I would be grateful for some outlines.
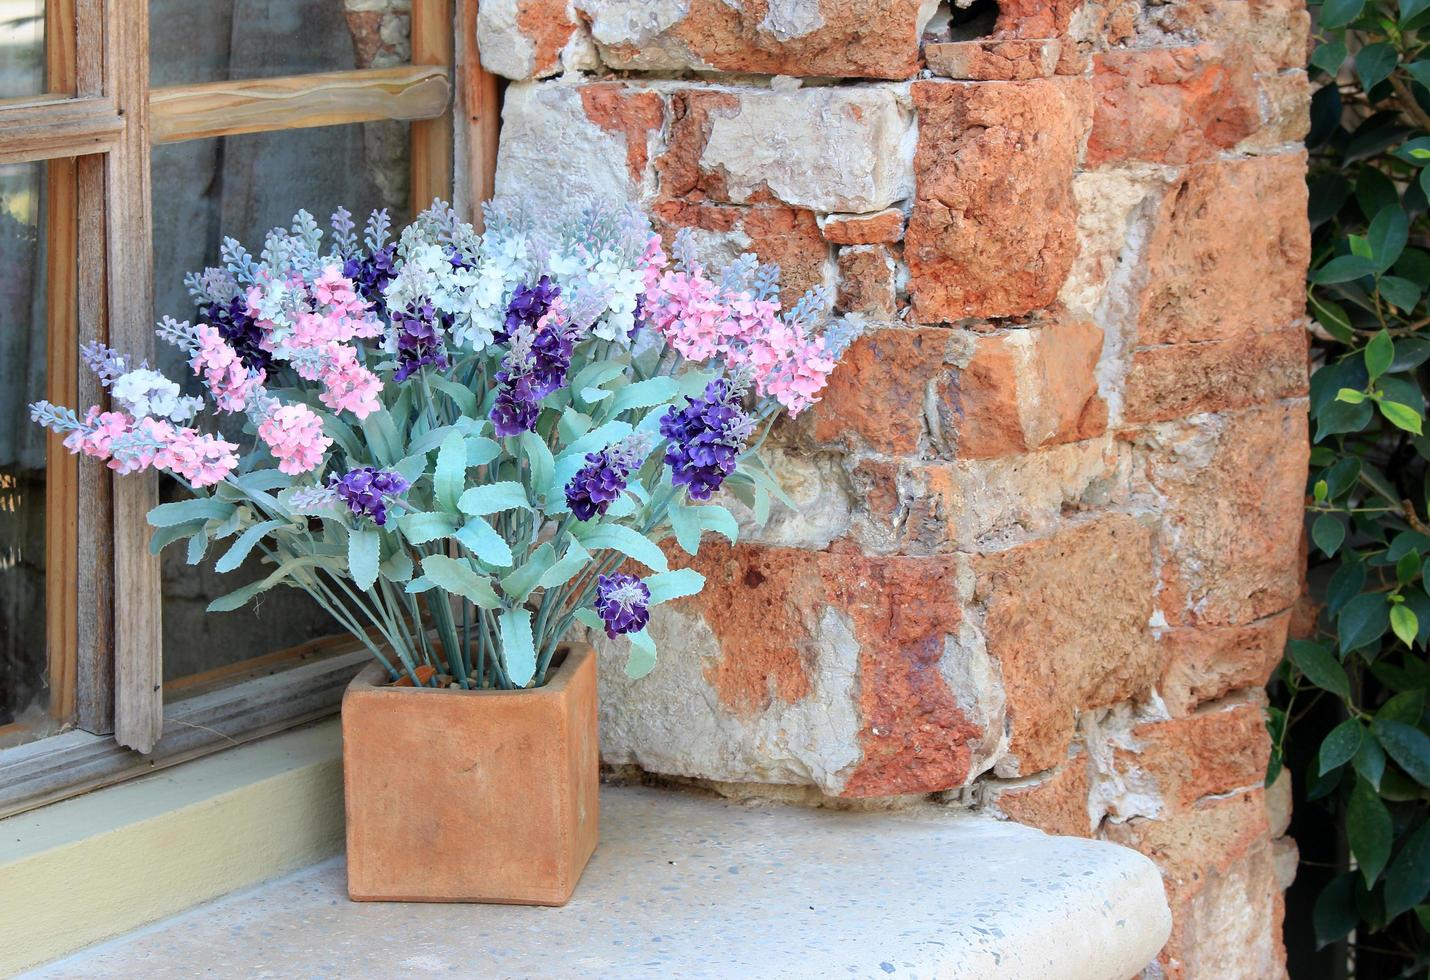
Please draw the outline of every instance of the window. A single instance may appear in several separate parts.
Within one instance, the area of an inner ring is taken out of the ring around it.
[[[362,656],[324,634],[328,625],[297,593],[250,619],[202,616],[208,596],[237,586],[184,563],[184,555],[152,557],[144,515],[166,490],[156,476],[115,478],[102,466],[73,456],[28,421],[23,405],[40,397],[81,407],[102,402],[103,392],[79,365],[78,347],[95,339],[153,360],[155,312],[190,315],[179,279],[184,271],[214,262],[219,231],[252,240],[302,206],[387,207],[401,217],[452,191],[452,70],[473,173],[458,199],[487,197],[494,161],[497,91],[493,77],[453,56],[454,38],[475,36],[475,2],[456,0],[460,31],[453,28],[453,0],[384,3],[318,0],[0,0],[0,403],[0,816],[329,713]]]

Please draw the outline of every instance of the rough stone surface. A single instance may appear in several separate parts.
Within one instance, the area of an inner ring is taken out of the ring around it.
[[[1157,689],[1169,711],[1176,715],[1185,715],[1202,703],[1219,698],[1236,689],[1263,686],[1282,657],[1288,629],[1290,612],[1274,614],[1245,625],[1224,627],[1212,626],[1181,627],[1164,631],[1159,639],[1166,650],[1166,665]]]
[[[1116,703],[1148,691],[1159,674],[1159,652],[1148,625],[1152,612],[1154,532],[1127,516],[1113,516],[1071,527],[1052,536],[976,559],[976,601],[985,604],[984,627],[989,655],[1001,669],[1011,731],[1010,756],[999,767],[1010,775],[1028,774],[1052,767],[1064,758],[1073,735],[1077,710]]]
[[[879,246],[863,245],[847,247],[840,251],[837,261],[839,284],[835,305],[836,309],[846,312],[863,314],[873,319],[887,319],[896,313],[895,265],[888,249]]]
[[[871,214],[832,214],[821,220],[820,229],[826,240],[834,244],[847,245],[878,244],[889,244],[901,240],[904,229],[904,215],[900,210],[891,208]]]
[[[1155,867],[1139,854],[1101,842],[1061,838],[984,818],[954,818],[931,805],[904,812],[837,813],[796,807],[733,803],[698,794],[629,787],[602,788],[602,842],[569,905],[548,911],[514,906],[347,902],[341,860],[318,865],[43,968],[47,978],[188,978],[198,970],[225,976],[332,976],[385,979],[439,973],[482,976],[680,978],[886,976],[891,968],[912,975],[1018,980],[1029,977],[1089,980],[1131,976],[1152,960],[1170,928],[1167,905]]]
[[[981,81],[1009,81],[1048,77],[1056,73],[1062,49],[1058,40],[1014,40],[948,42],[925,45],[926,66],[933,74],[951,79]]]
[[[1042,79],[1024,82],[989,84],[922,82],[913,85],[913,97],[920,114],[918,149],[914,163],[917,191],[905,241],[915,317],[924,323],[978,317],[1022,315],[1051,304],[1066,278],[1076,251],[1076,221],[1071,186],[1081,134],[1087,123],[1089,99],[1084,79]]]

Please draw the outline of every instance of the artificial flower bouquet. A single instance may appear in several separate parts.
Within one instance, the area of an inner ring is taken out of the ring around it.
[[[191,565],[217,549],[216,570],[231,571],[256,552],[270,567],[266,575],[209,604],[212,611],[235,610],[275,585],[300,587],[381,661],[389,682],[419,687],[516,689],[543,685],[559,643],[576,622],[631,641],[627,672],[638,677],[653,668],[657,651],[646,629],[650,606],[700,591],[704,579],[692,569],[670,569],[658,541],[671,536],[693,556],[705,530],[736,538],[737,520],[711,496],[726,489],[763,519],[779,489],[755,451],[781,410],[795,416],[814,401],[859,325],[829,316],[827,291],[818,287],[782,313],[778,269],[744,254],[716,278],[707,272],[682,234],[667,252],[636,210],[598,207],[560,218],[513,205],[487,206],[484,234],[437,201],[393,241],[385,211],[372,214],[360,237],[347,211],[334,213],[328,243],[311,214],[299,211],[289,231],[274,229],[256,259],[232,238],[223,241],[222,265],[187,277],[198,323],[163,318],[157,336],[182,351],[203,392],[196,396],[144,363],[97,344],[82,354],[108,391],[113,407],[78,413],[40,401],[31,407],[33,420],[65,435],[67,449],[103,460],[120,474],[159,469],[187,486],[193,497],[153,509],[153,550],[184,539]]]

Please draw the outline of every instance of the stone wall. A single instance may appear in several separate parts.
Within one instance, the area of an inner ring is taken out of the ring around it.
[[[650,677],[632,684],[612,657],[602,676],[605,759],[746,793],[781,791],[819,800],[926,800],[980,808],[1054,832],[1108,838],[1149,853],[1163,869],[1177,927],[1154,972],[1176,977],[1267,977],[1283,971],[1279,896],[1295,854],[1285,840],[1285,786],[1262,790],[1268,751],[1262,686],[1279,657],[1298,583],[1301,500],[1307,457],[1302,281],[1308,257],[1305,168],[1307,14],[1296,0],[982,0],[966,10],[897,0],[483,0],[478,35],[486,65],[508,77],[497,191],[563,200],[585,193],[639,200],[663,231],[692,227],[712,259],[751,250],[784,266],[789,299],[820,281],[871,322],[818,407],[778,432],[771,459],[803,510],[783,513],[733,547],[709,542],[697,562],[709,581],[703,596],[662,607],[651,628],[663,655]]]

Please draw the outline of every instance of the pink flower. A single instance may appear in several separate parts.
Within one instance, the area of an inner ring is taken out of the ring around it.
[[[661,278],[662,272],[668,261],[667,256],[662,247],[662,237],[658,234],[654,234],[649,239],[644,253],[637,263],[637,267],[642,275],[644,290],[648,293],[655,289]]]
[[[377,396],[382,389],[382,383],[376,376],[358,361],[356,349],[340,344],[329,344],[321,375],[325,390],[319,397],[322,403],[335,411],[349,410],[361,420],[380,407]]]
[[[121,475],[137,472],[160,464],[155,461],[173,435],[175,427],[166,421],[145,417],[139,419],[122,435],[114,437],[110,445],[111,458],[108,463],[109,467]]]
[[[95,405],[86,414],[82,428],[71,432],[62,443],[69,452],[106,460],[110,457],[113,440],[127,432],[133,420],[123,412],[103,412]]]
[[[319,303],[337,308],[340,312],[346,312],[359,303],[353,283],[342,275],[339,266],[335,264],[328,264],[312,285],[312,293]]]
[[[188,427],[181,427],[175,430],[155,458],[155,465],[177,474],[196,487],[209,486],[220,482],[238,466],[237,445],[209,434],[200,434]]]
[[[800,336],[796,341],[783,350],[770,347],[759,348],[759,360],[752,360],[756,365],[755,383],[757,394],[774,396],[788,411],[793,418],[817,400],[816,396],[825,386],[829,375],[835,367],[835,360],[826,354],[824,339],[818,336],[809,341]],[[786,330],[793,332],[788,326],[784,325]]]
[[[311,471],[322,464],[325,451],[331,446],[332,440],[324,435],[321,420],[311,409],[299,404],[289,404],[276,409],[259,425],[258,434],[279,462],[279,470],[284,473],[295,475]]]
[[[219,409],[228,412],[243,412],[253,394],[264,384],[265,374],[262,370],[251,372],[243,363],[236,352],[223,338],[218,329],[201,323],[194,332],[200,347],[189,363],[196,374],[202,376]]]
[[[723,350],[731,329],[728,310],[720,300],[718,286],[697,271],[692,273],[676,272],[663,274],[653,293],[646,294],[654,300],[651,315],[655,326],[671,346],[685,358],[703,362]]]

